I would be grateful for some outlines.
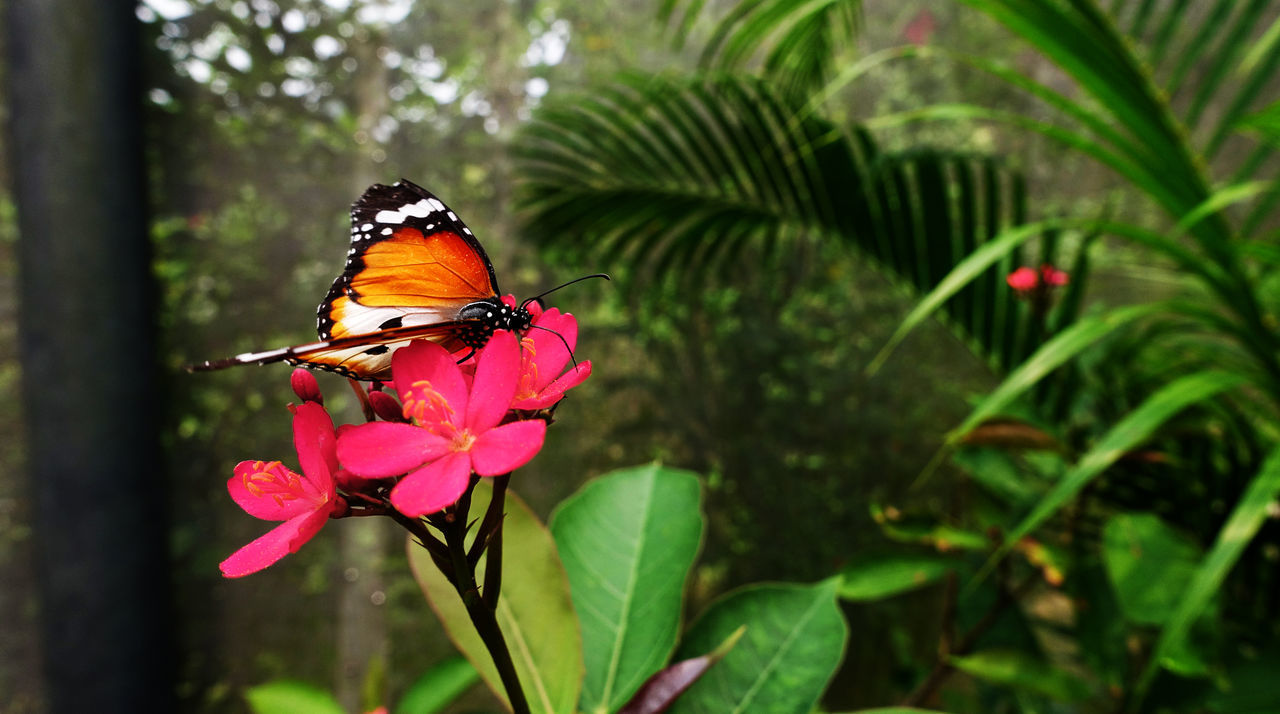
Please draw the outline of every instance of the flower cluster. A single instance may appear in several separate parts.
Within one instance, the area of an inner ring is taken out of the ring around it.
[[[1045,290],[1052,287],[1064,286],[1070,281],[1067,273],[1046,263],[1040,266],[1038,270],[1024,266],[1013,271],[1006,278],[1007,284],[1020,296],[1028,295],[1038,290]]]
[[[489,477],[507,474],[528,462],[542,447],[551,410],[567,392],[590,375],[590,362],[573,360],[578,325],[574,316],[533,306],[533,326],[522,340],[507,331],[497,331],[475,357],[459,364],[452,353],[432,341],[415,341],[392,354],[392,383],[374,386],[367,392],[369,423],[336,427],[323,405],[316,379],[304,369],[295,370],[290,381],[302,404],[293,408],[295,445],[302,473],[296,473],[278,462],[244,461],[238,465],[227,486],[234,501],[253,517],[284,522],[235,553],[220,565],[225,577],[241,577],[271,565],[313,537],[328,519],[356,515],[397,515],[414,519],[440,512],[458,502],[472,483],[472,476]]]

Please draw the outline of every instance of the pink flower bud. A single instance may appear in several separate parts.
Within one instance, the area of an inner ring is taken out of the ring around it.
[[[291,386],[296,395],[305,402],[312,402],[323,405],[323,400],[317,380],[311,372],[302,368],[296,368],[291,375]]]
[[[382,391],[372,391],[368,394],[370,403],[378,417],[386,421],[395,422],[404,422],[408,421],[403,414],[401,405],[390,395]]]
[[[1040,269],[1040,277],[1046,285],[1055,286],[1062,286],[1068,284],[1069,280],[1069,276],[1066,272],[1059,270],[1048,264],[1043,264]]]
[[[1017,269],[1008,275],[1006,280],[1010,288],[1021,293],[1029,292],[1035,289],[1039,283],[1039,277],[1036,271],[1031,268],[1023,266]]]

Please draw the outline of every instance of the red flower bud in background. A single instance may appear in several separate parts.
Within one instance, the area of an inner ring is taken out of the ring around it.
[[[1027,296],[1036,291],[1046,291],[1050,288],[1067,285],[1069,281],[1069,275],[1064,271],[1059,270],[1047,263],[1041,265],[1038,270],[1026,266],[1020,267],[1007,275],[1006,282],[1013,290],[1021,296]]]
[[[1050,286],[1062,286],[1067,285],[1069,281],[1069,277],[1066,272],[1059,270],[1048,264],[1043,264],[1040,269],[1040,276],[1043,283]]]
[[[1031,268],[1023,266],[1017,269],[1009,274],[1006,279],[1008,286],[1019,293],[1028,293],[1036,288],[1039,283],[1039,278],[1037,272]]]

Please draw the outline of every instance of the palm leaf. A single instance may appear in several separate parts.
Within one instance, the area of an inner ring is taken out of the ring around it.
[[[998,367],[1007,369],[1022,360],[1035,345],[1026,336],[1042,327],[1005,283],[1004,276],[1021,260],[1018,245],[1034,236],[1029,233],[1002,248],[987,249],[988,259],[958,277],[952,273],[961,260],[1022,220],[1026,209],[1020,178],[990,157],[931,151],[885,154],[861,128],[845,134],[827,120],[806,113],[764,81],[724,76],[694,81],[630,80],[587,97],[574,97],[543,110],[518,142],[521,204],[530,236],[555,253],[629,278],[632,284],[660,285],[671,279],[688,289],[732,275],[742,259],[784,266],[804,253],[806,245],[835,242],[857,250],[918,293],[932,292],[950,275],[944,298],[934,301],[940,315]],[[1040,262],[1055,262],[1053,243],[1041,241]]]
[[[820,87],[831,75],[836,59],[857,34],[862,0],[744,0],[713,21],[714,28],[702,50],[700,64],[706,70],[742,71],[758,59],[764,76],[785,94],[800,99]],[[704,17],[705,0],[692,0],[688,3],[666,0],[660,10],[660,17],[666,21],[679,15],[675,23],[674,40],[677,46],[684,44],[696,23]]]

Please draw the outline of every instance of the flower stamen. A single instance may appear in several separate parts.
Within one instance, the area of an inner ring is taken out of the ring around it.
[[[436,422],[444,422],[451,421],[455,412],[446,399],[428,380],[418,380],[412,384],[404,398],[402,410],[405,418],[410,419],[420,426]]]

